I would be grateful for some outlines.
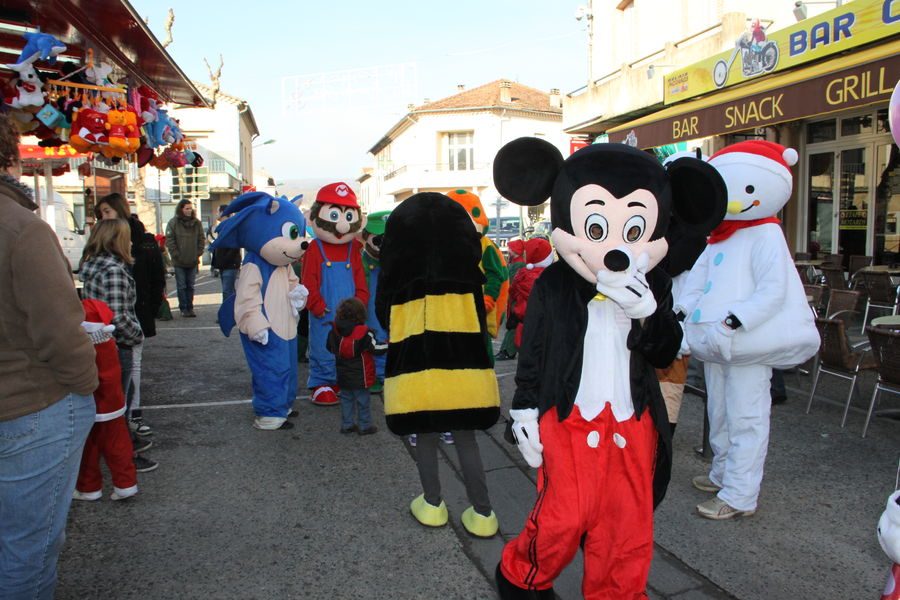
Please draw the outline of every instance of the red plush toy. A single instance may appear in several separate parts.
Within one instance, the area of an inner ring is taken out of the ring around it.
[[[70,145],[80,152],[99,152],[102,146],[108,145],[109,139],[106,129],[107,119],[105,114],[89,108],[81,108],[75,114],[71,129]]]

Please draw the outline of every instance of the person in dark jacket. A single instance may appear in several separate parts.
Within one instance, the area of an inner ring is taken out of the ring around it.
[[[193,310],[194,284],[198,269],[199,259],[205,250],[206,244],[205,234],[203,226],[199,219],[195,216],[193,204],[188,200],[181,200],[176,207],[176,214],[168,223],[166,229],[166,246],[172,261],[175,270],[179,307],[182,317],[197,317]]]
[[[373,356],[387,353],[387,343],[376,343],[375,334],[366,324],[367,316],[366,306],[354,296],[342,301],[337,308],[335,321],[326,341],[326,348],[335,355],[336,361],[337,382],[340,387],[339,395],[342,415],[341,433],[346,434],[357,432],[361,435],[369,435],[377,432],[377,427],[372,424],[370,408],[370,395],[369,388],[376,382],[376,370]],[[358,422],[354,422],[354,410],[356,410]]]
[[[222,289],[222,296],[223,302],[235,293],[235,284],[242,262],[241,248],[225,248],[219,247],[212,251],[212,257],[211,266],[218,271],[221,279]],[[222,214],[225,209],[229,205],[220,205],[219,210],[218,222],[221,222],[231,216]],[[213,227],[210,227],[210,242],[215,239]]]

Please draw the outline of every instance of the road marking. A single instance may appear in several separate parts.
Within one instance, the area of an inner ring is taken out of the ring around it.
[[[197,330],[218,330],[221,328],[218,326],[208,326],[186,327],[164,327],[158,326],[156,331],[174,331]]]
[[[140,410],[159,410],[175,408],[188,408],[209,407],[235,405],[248,404],[252,403],[252,399],[247,399],[245,400],[233,400],[212,402],[176,404],[156,405],[142,405]],[[296,400],[309,400],[311,396],[298,396]]]

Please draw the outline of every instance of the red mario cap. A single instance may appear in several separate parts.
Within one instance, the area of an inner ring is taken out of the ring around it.
[[[337,182],[322,187],[317,193],[315,201],[322,204],[330,204],[359,209],[360,207],[358,203],[357,198],[350,186],[342,182]]]

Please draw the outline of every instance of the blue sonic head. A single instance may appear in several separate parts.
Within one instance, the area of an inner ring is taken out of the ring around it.
[[[221,212],[224,219],[215,230],[218,236],[209,248],[243,248],[259,255],[267,262],[275,266],[286,266],[301,259],[310,242],[305,238],[306,228],[306,220],[297,206],[285,197],[277,198],[263,192],[253,192],[239,196]]]

